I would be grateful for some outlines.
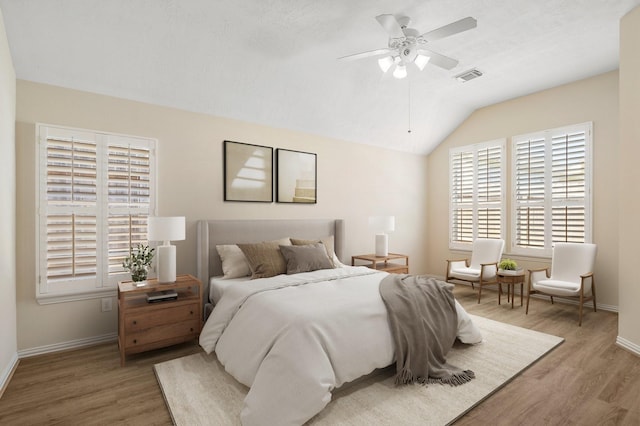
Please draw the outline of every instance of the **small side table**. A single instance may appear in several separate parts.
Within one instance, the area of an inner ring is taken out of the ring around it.
[[[508,302],[510,298],[511,304],[512,310],[514,306],[515,290],[515,285],[520,284],[520,306],[523,306],[523,286],[525,279],[525,275],[523,270],[509,271],[503,270],[499,270],[497,274],[497,279],[499,286],[499,297],[498,301],[499,305],[501,304],[502,284],[506,284],[508,292]]]
[[[358,260],[369,262],[368,264],[361,266],[366,266],[370,268],[391,273],[405,274],[409,274],[409,258],[407,255],[392,253],[390,253],[386,256],[377,256],[373,254],[360,255],[352,256],[352,266],[355,266],[355,261]],[[388,262],[392,260],[404,260],[404,264]]]

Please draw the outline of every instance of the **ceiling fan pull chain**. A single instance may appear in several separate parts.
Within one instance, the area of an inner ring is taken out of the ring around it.
[[[406,80],[408,80],[408,132],[410,135],[411,131],[411,79],[410,77]]]

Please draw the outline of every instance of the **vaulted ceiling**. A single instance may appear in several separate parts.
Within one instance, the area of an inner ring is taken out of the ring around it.
[[[348,141],[419,153],[429,153],[477,108],[618,68],[618,34],[620,17],[640,4],[640,0],[321,0],[0,0],[17,77],[23,79],[310,133]],[[374,17],[386,13],[410,16],[411,26],[422,33],[471,15],[478,21],[477,28],[429,43],[430,49],[457,59],[460,63],[450,71],[429,64],[423,71],[408,66],[409,77],[399,80],[381,72],[374,57],[351,62],[337,61],[338,57],[387,46],[388,35]],[[481,71],[483,76],[463,84],[453,77],[473,67]]]

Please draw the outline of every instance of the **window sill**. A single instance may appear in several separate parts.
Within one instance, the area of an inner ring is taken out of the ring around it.
[[[39,294],[36,296],[36,300],[40,305],[44,305],[77,301],[95,299],[106,297],[117,297],[117,289],[113,287],[111,288],[100,288],[89,291],[69,293]]]

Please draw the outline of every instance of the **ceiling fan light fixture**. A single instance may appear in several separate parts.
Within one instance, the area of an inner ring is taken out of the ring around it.
[[[393,76],[397,79],[402,79],[406,77],[407,73],[406,66],[401,64],[398,64],[395,69],[393,73]]]
[[[414,60],[414,64],[418,67],[420,71],[422,71],[429,61],[431,57],[420,54],[418,54]]]
[[[394,59],[390,56],[388,56],[378,59],[378,62],[379,66],[383,73],[386,73],[391,67],[394,63]]]

